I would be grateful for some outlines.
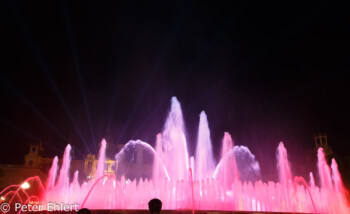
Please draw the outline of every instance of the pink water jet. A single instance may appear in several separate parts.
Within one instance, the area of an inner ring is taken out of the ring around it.
[[[162,199],[164,209],[176,210],[180,209],[197,210],[222,210],[255,211],[319,213],[350,213],[349,203],[346,198],[348,193],[343,184],[336,162],[333,158],[331,168],[327,163],[323,149],[318,149],[318,176],[321,184],[317,186],[312,173],[310,171],[310,186],[303,177],[293,176],[286,148],[281,142],[277,149],[277,169],[279,173],[279,178],[278,182],[247,179],[247,172],[260,173],[260,168],[258,163],[247,147],[234,145],[231,135],[227,132],[224,133],[221,156],[216,166],[212,153],[209,125],[205,113],[201,112],[198,132],[196,153],[194,157],[189,158],[185,130],[180,103],[174,96],[171,107],[162,133],[157,135],[155,150],[148,144],[139,140],[128,142],[116,156],[117,162],[130,149],[143,149],[153,155],[153,179],[128,180],[123,176],[118,179],[113,175],[104,175],[104,163],[106,152],[106,140],[101,141],[98,165],[94,179],[79,184],[78,179],[79,173],[75,172],[71,183],[69,181],[70,145],[67,146],[63,156],[63,161],[58,177],[58,157],[54,158],[42,197],[39,197],[40,202],[57,201],[55,202],[75,203],[93,209],[147,209],[147,202],[154,197]],[[24,200],[11,188],[6,189],[9,195],[18,196],[21,201],[28,201],[29,196]],[[249,160],[242,164],[242,160]]]
[[[209,128],[208,124],[207,117],[204,111],[202,111],[200,115],[200,120],[199,122],[197,146],[196,150],[195,161],[195,168],[196,170],[195,179],[200,180],[210,178],[214,175],[213,174],[215,167],[212,151],[212,147]]]
[[[106,153],[106,144],[107,144],[105,139],[103,139],[101,143],[101,147],[99,153],[99,157],[96,171],[95,176],[95,178],[99,178],[103,176],[104,174],[105,157]]]
[[[230,187],[233,182],[239,180],[239,173],[236,161],[234,145],[233,141],[230,134],[226,132],[225,131],[222,143],[222,148],[221,157],[222,157],[215,170],[213,176],[215,178],[220,178],[220,179],[222,183],[225,187],[226,188]]]
[[[163,160],[165,167],[166,167],[171,178],[175,180],[184,179],[188,179],[189,158],[188,154],[187,143],[185,135],[185,130],[183,118],[182,113],[181,106],[176,97],[172,97],[171,103],[171,109],[168,115],[164,128],[162,138],[162,143],[163,153],[164,157],[168,157]],[[176,164],[173,162],[176,161]]]

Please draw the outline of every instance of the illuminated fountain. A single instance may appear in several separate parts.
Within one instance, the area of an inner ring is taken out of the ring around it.
[[[260,180],[260,169],[258,163],[247,147],[241,146],[235,146],[229,133],[224,133],[221,156],[220,160],[216,165],[212,152],[212,147],[209,128],[206,114],[202,111],[200,116],[195,157],[190,157],[187,148],[187,142],[180,103],[173,97],[171,103],[171,108],[162,133],[158,134],[155,149],[148,144],[139,140],[135,141],[129,141],[115,157],[119,164],[131,152],[137,148],[146,151],[153,156],[153,179],[128,180],[123,177],[117,179],[115,175],[104,175],[104,169],[106,141],[102,140],[95,177],[79,185],[77,171],[70,183],[69,177],[70,155],[71,148],[68,144],[64,153],[62,165],[58,174],[58,157],[54,158],[43,193],[39,200],[44,204],[50,201],[62,202],[69,204],[77,203],[81,207],[86,207],[92,209],[147,209],[147,202],[154,197],[162,199],[163,209],[178,210],[228,210],[251,211],[292,212],[323,213],[350,213],[349,204],[347,200],[347,191],[343,185],[336,161],[332,160],[331,168],[327,163],[323,149],[318,149],[318,170],[320,181],[320,185],[316,187],[312,172],[308,183],[301,177],[293,176],[287,154],[287,150],[281,141],[277,149],[277,157],[279,177],[279,182],[270,181],[266,183]],[[26,202],[40,198],[27,196]],[[16,191],[8,194],[16,195]]]

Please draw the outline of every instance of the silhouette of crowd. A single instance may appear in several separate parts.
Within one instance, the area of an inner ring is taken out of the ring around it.
[[[156,198],[155,198],[151,200],[150,200],[148,204],[148,207],[151,214],[159,214],[161,210],[162,206],[162,204],[161,200],[160,200]],[[84,208],[80,209],[77,213],[78,214],[91,214],[91,211],[90,210],[86,208]]]

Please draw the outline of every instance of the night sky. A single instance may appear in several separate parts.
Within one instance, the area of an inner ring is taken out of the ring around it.
[[[294,173],[304,175],[316,167],[313,136],[319,132],[329,134],[328,142],[337,157],[343,158],[350,155],[350,122],[349,103],[350,81],[347,77],[350,67],[350,24],[349,6],[328,1],[277,3],[242,1],[243,3],[213,1],[209,2],[169,1],[155,2],[111,1],[25,1],[3,1],[1,7],[1,33],[0,116],[0,163],[22,164],[30,144],[42,142],[47,156],[62,155],[65,147],[69,143],[73,145],[76,158],[82,158],[90,152],[98,152],[98,144],[104,136],[109,143],[124,144],[131,139],[140,139],[154,145],[156,134],[162,131],[172,96],[176,96],[181,103],[185,121],[190,154],[194,155],[199,115],[203,109],[207,113],[216,160],[218,161],[224,131],[230,132],[236,145],[247,145],[256,156],[266,177],[270,178],[276,171],[275,153],[279,142],[283,141],[288,151]]]

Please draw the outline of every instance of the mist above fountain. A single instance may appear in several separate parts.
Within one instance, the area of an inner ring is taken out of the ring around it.
[[[119,164],[118,168],[121,174],[126,174],[123,163],[133,161],[138,158],[137,154],[141,149],[152,161],[152,179],[129,180],[124,177],[118,178],[114,175],[103,175],[106,145],[106,141],[102,140],[97,167],[96,176],[88,181],[81,184],[78,183],[78,171],[70,184],[68,174],[70,159],[70,144],[66,148],[63,158],[63,163],[58,175],[58,162],[56,156],[54,160],[48,177],[45,191],[41,202],[56,201],[68,203],[77,203],[82,207],[87,207],[93,209],[147,209],[147,204],[149,200],[156,197],[161,199],[163,203],[163,209],[223,210],[259,211],[329,213],[350,213],[347,198],[347,191],[344,187],[334,158],[331,167],[327,164],[323,150],[318,149],[318,171],[320,179],[320,185],[316,186],[312,173],[310,173],[310,187],[303,177],[293,176],[286,149],[281,142],[277,149],[277,157],[279,177],[279,182],[270,181],[266,183],[260,180],[260,167],[253,154],[244,146],[235,146],[230,134],[224,133],[220,160],[216,163],[213,157],[209,126],[207,117],[204,111],[200,113],[197,141],[197,145],[194,157],[189,157],[185,128],[180,104],[174,96],[171,100],[171,107],[162,133],[158,134],[155,148],[140,140],[128,142],[124,147],[115,157]]]

